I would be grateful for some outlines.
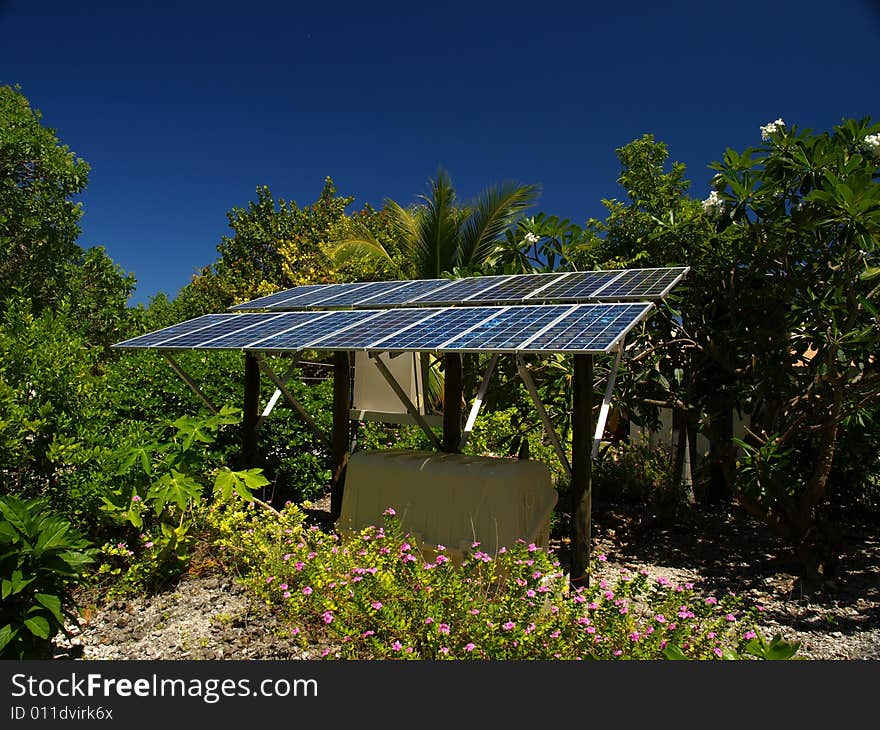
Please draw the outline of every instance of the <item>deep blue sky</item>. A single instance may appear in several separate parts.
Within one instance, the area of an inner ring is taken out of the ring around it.
[[[730,147],[741,149],[760,142],[759,126],[782,116],[786,122],[825,131],[845,117],[879,116],[880,4],[879,0],[690,2],[547,2],[517,5],[479,1],[431,3],[334,2],[71,2],[0,0],[0,83],[16,83],[68,146],[92,166],[79,244],[105,246],[112,257],[139,280],[133,302],[144,302],[161,290],[173,297],[197,269],[214,261],[221,236],[229,232],[226,211],[254,200],[257,185],[269,185],[274,195],[308,205],[319,195],[325,175],[333,178],[342,193],[377,206],[387,197],[409,204],[441,165],[449,171],[460,195],[467,200],[489,184],[509,179],[542,185],[539,209],[578,221],[603,216],[602,198],[620,197],[615,149],[648,132],[668,144],[672,158],[686,163],[695,196],[705,197],[709,164]]]

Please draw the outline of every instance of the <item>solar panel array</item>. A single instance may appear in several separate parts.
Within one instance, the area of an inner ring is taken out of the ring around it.
[[[618,270],[458,278],[301,286],[231,307],[235,311],[395,307],[499,304],[529,304],[543,302],[563,302],[633,300],[661,298],[687,273],[687,267]]]
[[[528,353],[605,353],[646,315],[653,305],[647,302],[634,303],[461,307],[429,309],[394,309],[309,312],[271,312],[208,315],[115,344],[118,349],[292,351],[307,349],[353,351],[397,351],[458,352],[483,351]]]

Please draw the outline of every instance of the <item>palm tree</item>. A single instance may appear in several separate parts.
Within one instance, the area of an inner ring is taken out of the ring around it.
[[[353,256],[377,256],[392,263],[401,275],[414,274],[414,278],[440,278],[443,274],[461,270],[470,272],[480,268],[502,240],[505,232],[515,224],[517,218],[538,199],[539,187],[508,182],[485,189],[472,204],[459,206],[449,175],[441,169],[435,180],[431,181],[429,194],[419,196],[420,202],[410,208],[405,208],[391,199],[385,202],[390,218],[391,233],[402,243],[407,253],[406,269],[392,257],[372,233],[362,226],[357,226],[355,235],[339,242],[331,251],[338,264]]]

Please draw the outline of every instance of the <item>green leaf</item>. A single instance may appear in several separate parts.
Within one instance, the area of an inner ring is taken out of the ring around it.
[[[686,656],[678,646],[670,643],[662,651],[667,660],[687,660]]]
[[[63,618],[61,614],[61,601],[58,596],[44,593],[35,593],[34,597],[38,603],[48,609],[56,619],[59,624],[63,624]]]
[[[50,625],[47,619],[42,616],[32,616],[24,619],[25,626],[36,636],[43,639],[50,639]]]
[[[14,628],[9,624],[8,624],[0,628],[0,655],[2,655],[3,649],[18,635],[18,629]]]

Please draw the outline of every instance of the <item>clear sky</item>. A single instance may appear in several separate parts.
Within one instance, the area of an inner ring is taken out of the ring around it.
[[[85,195],[80,246],[100,245],[139,281],[133,302],[144,302],[161,290],[173,297],[197,269],[214,261],[221,236],[229,232],[226,211],[255,199],[256,186],[269,185],[274,195],[305,205],[314,201],[329,174],[344,194],[378,207],[387,196],[405,204],[413,201],[441,165],[449,172],[461,197],[468,199],[490,184],[509,179],[542,185],[539,210],[578,222],[603,215],[602,198],[621,197],[615,149],[648,132],[669,145],[671,157],[686,164],[696,197],[706,196],[709,164],[730,147],[741,149],[760,142],[759,126],[780,117],[797,125],[825,131],[845,117],[880,117],[880,0],[679,1],[494,3],[479,0],[424,3],[347,2],[224,2],[0,0],[0,83],[16,83],[68,146],[93,167]]]

